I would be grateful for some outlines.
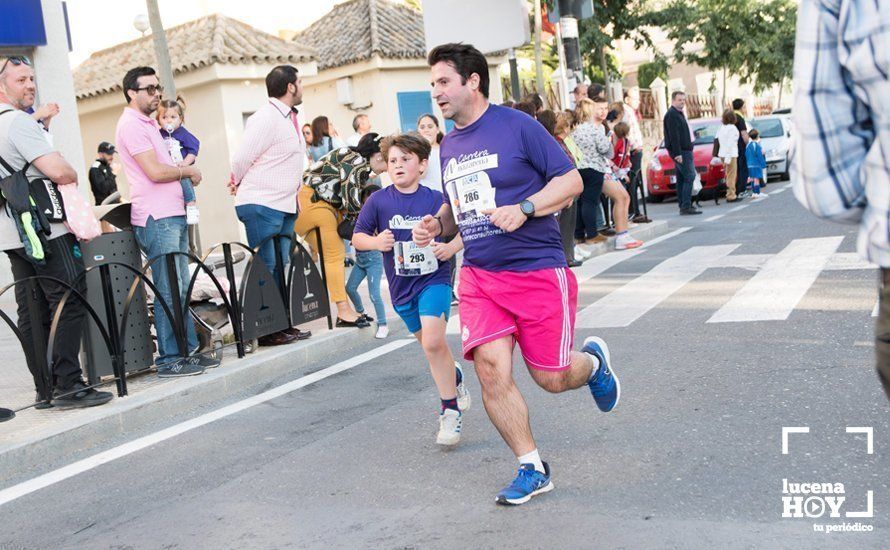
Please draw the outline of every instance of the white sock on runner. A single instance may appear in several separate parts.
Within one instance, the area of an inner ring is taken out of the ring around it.
[[[598,371],[600,364],[598,357],[592,354],[586,353],[586,354],[590,359],[592,363],[592,368],[591,373],[588,380],[593,379],[596,375]]]
[[[519,457],[518,458],[520,465],[525,464],[533,464],[536,470],[541,473],[545,473],[545,470],[537,449],[534,450],[526,454]]]

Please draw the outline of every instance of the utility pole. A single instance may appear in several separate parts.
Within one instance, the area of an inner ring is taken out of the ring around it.
[[[534,31],[534,47],[536,71],[536,88],[541,97],[546,100],[546,95],[544,91],[543,63],[542,58],[542,15],[541,0],[535,0],[534,4],[535,8],[534,21],[535,26]]]
[[[158,71],[161,84],[164,88],[166,97],[175,99],[177,95],[173,75],[166,36],[161,19],[159,10],[157,0],[146,0],[146,5],[148,12],[156,58],[158,63]]]
[[[515,52],[513,48],[510,48],[508,53],[510,72],[512,98],[514,102],[519,102],[521,99],[521,93],[517,62]]]
[[[563,44],[565,51],[566,64],[568,71],[568,85],[574,88],[575,85],[583,81],[583,68],[581,56],[578,28],[578,21],[580,14],[575,11],[576,3],[571,0],[559,0],[558,5],[560,16],[559,25]]]

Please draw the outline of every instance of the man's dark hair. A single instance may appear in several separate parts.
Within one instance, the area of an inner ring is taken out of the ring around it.
[[[534,103],[527,101],[521,101],[521,102],[514,104],[513,108],[521,111],[527,114],[533,118],[536,118],[536,109]]]
[[[594,83],[589,85],[587,93],[588,97],[593,100],[599,97],[605,97],[605,87],[600,84]]]
[[[487,60],[481,52],[471,45],[460,43],[448,43],[436,47],[428,54],[428,63],[431,67],[440,62],[445,62],[453,66],[455,70],[461,77],[461,81],[464,85],[473,73],[479,74],[479,89],[485,98],[489,98],[489,84],[490,80]]]
[[[522,101],[525,102],[529,102],[533,104],[537,112],[542,111],[544,107],[543,99],[541,98],[540,94],[534,92],[525,96]]]
[[[296,83],[298,78],[298,72],[295,67],[288,65],[279,65],[272,69],[268,74],[265,81],[267,90],[268,97],[280,98],[286,94],[288,85]]]
[[[124,76],[122,84],[124,97],[127,104],[129,104],[131,100],[127,92],[130,90],[136,90],[139,88],[138,79],[143,76],[150,76],[158,74],[152,67],[143,66],[139,66],[129,70]]]
[[[682,95],[686,95],[684,91],[680,90],[675,90],[671,95],[671,101],[673,101],[677,96]]]
[[[744,105],[745,104],[743,99],[737,98],[732,101],[732,108],[735,110],[741,110]]]

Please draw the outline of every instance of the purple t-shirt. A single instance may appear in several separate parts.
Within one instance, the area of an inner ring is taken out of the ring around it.
[[[412,229],[426,214],[436,215],[443,202],[443,194],[420,185],[415,192],[408,194],[400,192],[394,184],[372,194],[362,207],[355,226],[355,232],[373,236],[388,229],[392,232],[397,244],[393,250],[383,253],[385,270],[393,305],[406,304],[425,288],[435,284],[450,284],[450,262],[439,262],[429,250],[413,250]],[[421,274],[428,269],[429,273]]]
[[[183,159],[190,154],[197,156],[199,151],[200,143],[198,139],[186,129],[182,126],[180,126],[171,133],[168,133],[166,129],[162,128],[160,130],[161,136],[165,139],[169,137],[179,142],[180,152]]]
[[[495,207],[517,204],[543,189],[549,181],[574,169],[565,152],[541,124],[521,111],[491,104],[484,114],[470,126],[449,132],[442,141],[440,149],[442,172],[446,198],[450,203],[464,243],[464,264],[489,271],[528,271],[567,266],[557,220],[553,215],[528,219],[517,231],[507,233],[493,225],[479,212]]]

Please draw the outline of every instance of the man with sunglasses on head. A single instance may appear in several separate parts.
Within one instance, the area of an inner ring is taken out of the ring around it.
[[[157,368],[159,378],[199,375],[206,369],[218,366],[220,361],[197,353],[198,343],[194,326],[186,312],[173,311],[172,289],[164,256],[170,253],[188,253],[189,246],[181,179],[187,177],[197,186],[203,177],[196,166],[174,166],[156,120],[151,114],[158,108],[163,90],[152,67],[135,67],[125,74],[122,85],[127,105],[117,124],[115,144],[130,187],[131,205],[131,221],[137,242],[143,252],[152,262],[152,280],[158,291],[154,309],[158,346]],[[181,304],[186,307],[186,293],[190,278],[187,257],[177,254],[175,259]],[[159,300],[163,301],[186,327],[187,357],[182,355],[172,324]]]
[[[24,171],[30,182],[46,178],[60,185],[77,184],[77,172],[49,143],[43,128],[27,111],[34,105],[36,94],[34,72],[28,57],[0,57],[0,175],[0,179],[10,176],[12,171]],[[83,381],[78,356],[85,317],[85,308],[77,299],[69,299],[62,311],[55,341],[52,362],[53,404],[41,403],[38,408],[53,406],[60,408],[85,407],[104,404],[112,399],[112,393],[91,390]],[[75,237],[68,232],[63,223],[52,223],[44,261],[40,263],[27,256],[16,226],[7,209],[0,210],[0,250],[6,251],[10,261],[13,278],[18,281],[33,276],[51,277],[72,286],[84,270],[82,254]],[[44,337],[48,337],[50,321],[68,287],[53,280],[38,280],[36,296]],[[14,288],[18,310],[18,326],[28,349],[33,350],[34,330],[29,313],[29,303],[33,298],[23,283]],[[42,373],[32,371],[37,387],[41,385]],[[75,288],[85,295],[85,284],[82,278]],[[39,358],[29,367],[38,368]]]

